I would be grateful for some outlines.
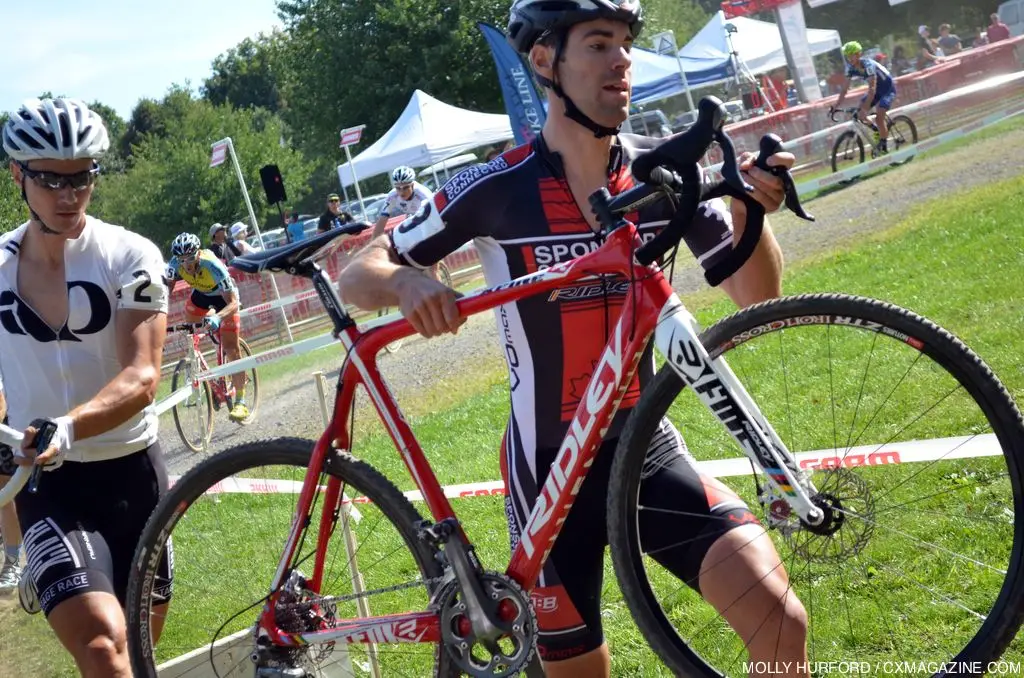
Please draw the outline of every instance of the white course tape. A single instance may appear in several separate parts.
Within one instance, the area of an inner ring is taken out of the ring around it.
[[[997,123],[1024,112],[1024,104],[997,112],[962,127],[948,131],[915,144],[834,173],[803,182],[796,186],[799,196],[830,186],[848,181],[864,174],[892,164],[903,162],[914,156]]]
[[[854,447],[848,450],[824,450],[795,454],[801,468],[811,470],[843,467],[876,466],[981,457],[998,456],[1003,454],[994,433],[975,436],[966,436],[897,443],[885,446],[869,445]],[[297,494],[301,492],[303,481],[231,477],[219,482],[207,490],[207,494],[241,493],[246,494]],[[481,496],[505,495],[504,482],[496,480],[445,486],[443,490],[445,497],[454,499]],[[751,474],[751,463],[746,457],[720,460],[698,461],[697,466],[701,472],[719,478]],[[417,490],[402,493],[411,501],[422,501],[422,494]],[[366,497],[358,497],[353,503],[370,503]],[[181,476],[171,476],[171,483],[176,482]]]
[[[193,391],[192,385],[188,384],[174,392],[164,399],[156,404],[156,414],[159,416],[175,407],[178,404],[187,400]]]

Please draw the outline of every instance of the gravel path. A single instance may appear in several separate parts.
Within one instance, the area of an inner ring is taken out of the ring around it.
[[[1018,130],[973,144],[950,153],[915,161],[809,202],[807,207],[817,218],[816,223],[803,222],[786,211],[771,217],[773,227],[788,264],[799,262],[900,222],[915,206],[932,199],[1017,176],[1024,170],[1019,158],[1005,151],[1024,144],[1024,131]],[[458,335],[429,341],[409,339],[397,354],[380,356],[380,368],[400,403],[427,402],[447,381],[459,379],[461,370],[492,368],[502,361],[492,314],[483,314],[470,318]],[[211,450],[216,451],[247,441],[284,435],[317,436],[323,428],[313,380],[307,373],[298,373],[264,386],[257,423],[244,428],[229,424],[224,413],[217,413]],[[161,439],[172,472],[181,472],[200,458],[184,449],[168,414],[162,418]],[[695,262],[682,256],[676,266],[674,287],[682,294],[707,288]],[[323,369],[330,370],[329,383],[333,386],[339,360],[325,357]]]

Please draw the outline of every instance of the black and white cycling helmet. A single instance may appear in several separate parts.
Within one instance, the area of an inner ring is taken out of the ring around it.
[[[73,99],[58,98],[54,99],[31,99],[24,102],[3,127],[2,144],[5,152],[14,160],[22,163],[42,159],[72,160],[77,159],[100,159],[107,151],[110,144],[107,129],[100,115],[90,109],[84,102]]]
[[[638,37],[643,25],[643,12],[639,0],[515,0],[510,10],[510,17],[506,33],[510,43],[516,51],[522,54],[528,53],[537,40],[547,33],[569,28],[576,24],[603,18],[627,23],[634,38]]]
[[[173,241],[171,247],[171,251],[172,255],[177,257],[184,256],[193,256],[201,249],[201,243],[198,236],[188,232],[185,232],[178,235]]]
[[[415,180],[415,172],[411,167],[405,166],[396,167],[391,174],[391,180],[393,185],[404,184],[412,184]]]

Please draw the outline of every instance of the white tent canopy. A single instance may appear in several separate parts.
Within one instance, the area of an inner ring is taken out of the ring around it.
[[[787,65],[779,29],[776,24],[743,17],[726,20],[722,11],[718,11],[707,24],[679,53],[681,57],[693,60],[728,60],[729,54],[725,25],[730,23],[737,29],[732,35],[732,43],[739,57],[754,74],[764,73]],[[840,48],[842,44],[838,30],[807,28],[807,38],[811,54],[815,56]]]
[[[741,17],[726,20],[722,11],[718,11],[701,30],[678,53],[691,87],[717,84],[735,77],[725,27],[729,23],[737,29],[731,34],[733,47],[739,60],[754,74],[764,73],[787,65],[781,38],[777,24]],[[633,86],[635,103],[643,103],[683,92],[677,65],[674,73],[669,58],[643,52],[634,61]],[[838,31],[829,29],[807,29],[807,38],[811,54],[815,56],[839,49],[842,43]]]
[[[459,108],[445,103],[420,90],[415,90],[407,106],[395,124],[376,142],[353,159],[356,175],[360,180],[390,171],[396,166],[407,165],[416,168],[427,166],[483,145],[498,143],[514,138],[508,115],[481,113]],[[346,187],[355,183],[347,163],[338,166],[339,181]]]

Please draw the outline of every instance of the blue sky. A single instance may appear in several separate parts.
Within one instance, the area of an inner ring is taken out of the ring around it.
[[[187,79],[195,92],[210,73],[212,59],[244,39],[280,27],[275,0],[73,0],[32,1],[26,2],[3,1],[2,20],[6,27],[0,81],[0,111],[14,111],[24,99],[49,91],[90,101],[98,100],[111,106],[126,120],[139,98],[161,98],[173,83],[184,84]]]

